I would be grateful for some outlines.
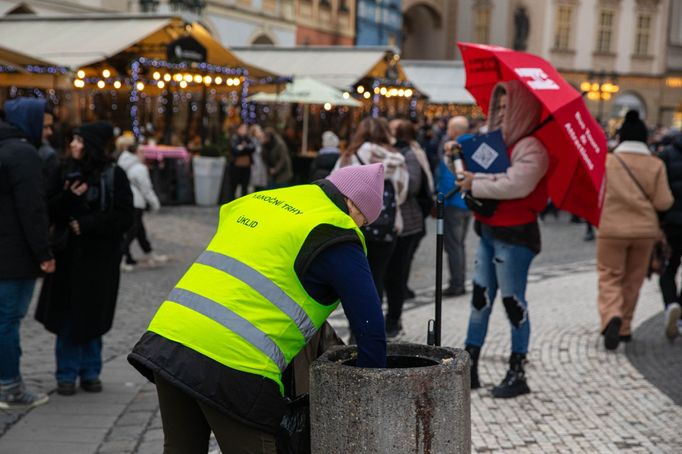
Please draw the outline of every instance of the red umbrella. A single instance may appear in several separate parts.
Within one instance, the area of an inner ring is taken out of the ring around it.
[[[579,92],[566,82],[552,65],[538,56],[497,46],[463,43],[458,43],[464,61],[466,73],[466,86],[486,115],[493,87],[500,81],[518,80],[526,84],[543,106],[542,126],[533,133],[546,147],[550,155],[550,168],[548,172],[548,184],[550,197],[556,206],[588,220],[592,225],[598,225],[603,201],[605,165],[607,150],[606,138],[602,129],[589,112]]]

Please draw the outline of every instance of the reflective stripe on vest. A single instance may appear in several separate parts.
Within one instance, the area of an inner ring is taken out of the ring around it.
[[[283,354],[279,347],[264,333],[254,326],[247,320],[241,317],[222,305],[202,296],[184,289],[175,288],[168,296],[166,300],[182,305],[199,313],[211,319],[236,333],[253,345],[275,362],[282,371],[286,368],[287,364]]]
[[[195,262],[210,266],[224,272],[242,281],[257,291],[265,298],[277,307],[294,321],[305,338],[307,343],[316,333],[316,328],[301,306],[292,299],[274,283],[258,271],[239,261],[231,257],[211,251],[204,251]]]

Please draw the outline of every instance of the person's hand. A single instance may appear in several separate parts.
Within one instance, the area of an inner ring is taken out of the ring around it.
[[[456,180],[456,184],[463,190],[471,190],[474,177],[474,174],[471,172],[465,171],[460,174]]]
[[[44,261],[40,263],[40,267],[43,272],[49,274],[54,273],[54,272],[56,268],[56,264],[55,259],[51,259],[51,260]]]
[[[461,145],[455,141],[448,141],[443,145],[444,151],[446,156],[451,157],[454,155],[458,154],[461,150]]]
[[[74,195],[78,197],[82,195],[88,190],[88,186],[87,183],[82,182],[78,181],[74,181],[70,186],[69,189]]]
[[[69,225],[74,234],[78,236],[81,233],[80,226],[79,222],[77,220],[73,220],[69,222]]]

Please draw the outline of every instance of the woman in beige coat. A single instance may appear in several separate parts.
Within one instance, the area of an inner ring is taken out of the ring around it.
[[[606,190],[597,245],[597,262],[599,277],[598,307],[601,319],[601,328],[606,349],[615,350],[621,341],[629,341],[631,337],[631,323],[642,284],[647,272],[653,247],[661,234],[657,213],[669,209],[674,201],[668,183],[665,167],[660,159],[651,155],[646,144],[648,131],[635,110],[627,114],[619,134],[620,144],[606,160]]]

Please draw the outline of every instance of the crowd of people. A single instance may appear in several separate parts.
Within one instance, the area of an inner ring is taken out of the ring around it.
[[[471,388],[479,388],[478,368],[494,303],[499,293],[512,333],[508,372],[492,390],[493,397],[508,398],[530,393],[524,368],[530,344],[531,320],[525,295],[530,265],[542,248],[539,219],[548,212],[547,176],[550,151],[532,134],[541,120],[542,106],[520,82],[498,83],[491,97],[489,115],[485,123],[458,116],[418,125],[409,120],[368,117],[359,122],[345,147],[333,130],[322,133],[322,146],[307,173],[294,179],[312,184],[293,186],[292,156],[286,143],[273,128],[242,124],[230,135],[226,183],[221,194],[221,219],[252,211],[250,230],[222,223],[215,238],[164,303],[131,355],[131,363],[157,384],[167,436],[180,446],[203,446],[206,431],[219,423],[232,428],[219,437],[220,442],[245,429],[240,422],[267,435],[283,409],[278,400],[285,366],[311,339],[307,328],[321,325],[340,299],[359,349],[358,364],[377,368],[385,364],[385,341],[401,334],[403,305],[415,292],[407,286],[414,256],[426,231],[436,192],[445,195],[444,243],[450,276],[442,295],[452,297],[467,294],[466,239],[472,224],[478,240],[465,348],[471,358]],[[110,330],[114,317],[121,270],[132,271],[141,263],[164,263],[169,257],[154,252],[143,222],[146,211],[160,208],[147,168],[131,134],[114,137],[114,128],[104,121],[77,126],[65,153],[49,144],[54,118],[44,100],[20,98],[6,102],[0,127],[0,350],[0,408],[30,407],[47,402],[47,396],[27,390],[20,373],[19,325],[28,308],[38,276],[43,278],[35,316],[55,337],[57,393],[101,392],[102,336]],[[651,134],[637,112],[630,111],[615,136],[606,163],[606,191],[596,247],[599,286],[597,305],[604,348],[611,350],[632,339],[632,323],[640,288],[657,255],[665,312],[664,335],[673,340],[682,330],[682,294],[675,281],[682,257],[682,134],[673,132],[652,144]],[[227,281],[237,296],[214,295],[217,302],[238,312],[247,297],[264,304],[263,314],[249,313],[248,330],[233,317],[213,314],[231,333],[215,331],[215,326],[196,319],[182,329],[170,323],[175,316],[189,320],[209,304],[195,294],[209,295],[224,282],[203,273],[206,266],[241,275],[244,284]],[[500,130],[511,165],[498,174],[463,172],[453,165],[461,143],[480,132]],[[254,393],[237,397],[203,385],[182,366],[183,361],[196,362],[204,373],[227,374],[233,382]],[[304,313],[294,317],[305,337],[292,336],[263,318],[275,320],[301,302]],[[185,427],[189,406],[206,420],[195,427],[196,439],[173,439],[174,427]],[[198,331],[239,344],[241,352],[211,347]],[[295,221],[267,200],[285,200],[290,208],[308,214]],[[266,278],[254,282],[263,301],[242,287],[255,275]],[[261,414],[245,416],[239,412],[262,398]],[[266,314],[267,299],[281,293],[276,312]],[[279,221],[276,228],[258,220],[261,212]],[[243,235],[257,250],[227,240]],[[136,239],[144,257],[135,257],[130,247]],[[272,389],[259,388],[261,377],[271,378]],[[273,238],[286,238],[285,246],[273,247]],[[254,342],[235,341],[234,332]],[[240,197],[263,190],[260,197]]]

